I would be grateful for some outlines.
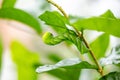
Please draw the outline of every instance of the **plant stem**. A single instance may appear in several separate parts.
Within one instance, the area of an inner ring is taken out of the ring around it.
[[[101,66],[99,64],[93,52],[87,42],[84,37],[82,37],[83,41],[88,49],[89,49],[89,51],[95,63],[98,67],[98,71],[103,77],[103,70]]]
[[[103,75],[103,70],[101,66],[99,64],[93,52],[85,39],[82,33],[81,33],[71,24],[70,24],[74,29],[78,35],[78,37],[82,38],[84,43],[85,43],[86,46],[89,50],[90,54],[92,57],[95,63],[98,67],[98,71],[101,75],[102,77]],[[68,16],[62,8],[57,4],[51,0],[46,0],[53,5],[57,8],[58,8],[58,9],[68,20]]]
[[[64,10],[57,4],[51,0],[47,0],[48,2],[49,3],[50,3],[56,7],[57,9],[58,7],[58,11],[59,9],[62,14],[67,18],[68,18],[68,17]]]

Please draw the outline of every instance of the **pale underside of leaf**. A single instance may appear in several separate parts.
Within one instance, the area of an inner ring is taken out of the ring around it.
[[[113,48],[109,56],[102,58],[100,60],[101,65],[106,66],[104,65],[116,64],[120,64],[120,48],[117,48],[120,46],[116,46],[118,47]]]
[[[65,59],[53,65],[46,65],[38,67],[36,70],[37,73],[40,73],[49,71],[61,68],[70,69],[86,69],[84,68],[89,69],[96,69],[96,67],[91,65],[88,63],[84,61],[82,61],[78,58],[72,58],[70,59]],[[79,66],[79,67],[78,68],[78,66]]]

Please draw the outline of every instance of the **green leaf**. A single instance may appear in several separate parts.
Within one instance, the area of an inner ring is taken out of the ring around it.
[[[99,79],[100,80],[120,80],[120,72],[112,72],[108,74]]]
[[[39,63],[39,58],[38,54],[35,53],[30,51],[27,49],[22,45],[18,42],[14,41],[13,43],[12,41],[11,48],[12,58],[16,65],[17,65],[18,75],[18,80],[37,80],[37,74],[35,72],[36,67],[38,67]]]
[[[62,58],[60,55],[53,53],[55,54],[51,53],[47,55],[47,58],[51,61],[56,63],[57,62],[63,59]]]
[[[0,41],[0,72],[1,70],[2,60],[2,56],[3,48],[1,38]]]
[[[41,32],[41,30],[39,22],[32,16],[25,12],[21,10],[13,8],[2,8],[4,9],[0,9],[0,18],[9,19],[19,21],[23,23],[28,25],[39,33]]]
[[[98,17],[93,17],[86,19],[79,20],[74,23],[74,25],[78,30],[85,29],[95,30],[105,32],[108,34],[114,35],[115,36],[120,37],[119,26],[120,28],[120,19],[115,18],[115,17],[109,9],[107,12],[102,15]]]
[[[3,0],[2,4],[2,8],[13,8],[16,2],[16,0]]]
[[[108,9],[105,13],[100,16],[100,17],[109,18],[116,19],[116,18],[113,13],[109,10]]]
[[[55,37],[54,37],[52,33],[48,32],[46,32],[43,36],[42,38],[45,43],[50,45],[54,45],[58,44],[63,41],[67,39],[62,35],[59,35]]]
[[[55,77],[56,76],[62,78],[62,80],[78,80],[80,75],[80,70],[83,69],[97,69],[96,66],[92,65],[85,61],[82,61],[78,58],[73,58],[69,59],[66,59],[62,60],[57,63],[53,65],[46,65],[38,67],[36,70],[37,73],[48,72],[52,74],[53,72],[53,74],[56,73]],[[75,73],[77,74],[74,74]],[[65,75],[67,76],[64,76]]]
[[[56,11],[52,12],[46,11],[46,12],[39,16],[39,18],[43,21],[48,25],[49,25],[54,29],[56,29],[54,30],[60,33],[65,32],[67,28],[66,27],[66,23],[68,23],[67,19],[63,16],[57,12]]]
[[[79,80],[79,78],[81,70],[68,70],[64,69],[66,70],[62,69],[64,70],[60,69],[56,69],[54,70],[46,72],[60,79],[61,80]],[[75,74],[72,73],[76,72],[75,73]],[[71,78],[71,76],[72,76],[72,77]]]
[[[61,69],[62,68],[58,69],[46,72],[49,73],[51,75],[56,77],[60,80],[79,80],[80,74],[81,74],[81,70],[75,69],[70,70],[72,69],[69,70],[64,70],[63,68]],[[48,55],[49,61],[53,61],[51,62],[56,63],[63,59],[62,56],[59,55],[54,53],[55,54],[51,53]],[[75,73],[75,74],[72,73],[76,72]],[[72,77],[71,78],[71,76],[72,76]]]
[[[48,71],[47,73],[49,73],[51,75],[55,76],[55,77],[59,78],[60,80],[70,80],[70,75],[66,75],[66,71],[60,69],[57,69],[52,71]],[[59,55],[56,54],[53,54],[54,53],[50,54],[47,56],[49,60],[52,61],[53,63],[56,63],[62,60],[62,57],[59,56]],[[75,75],[77,76],[78,73],[80,73],[80,71],[77,71]],[[72,74],[72,72],[69,73],[69,74]],[[72,75],[72,78],[74,75]],[[65,75],[66,75],[66,76]]]
[[[105,53],[109,45],[109,35],[107,34],[103,34],[101,35],[94,41],[90,44],[91,47],[93,52],[94,52],[95,55],[97,59],[101,59],[100,58],[105,56]]]
[[[68,30],[68,31],[62,34],[55,36],[52,35],[52,33],[48,32],[45,33],[42,38],[45,43],[49,45],[55,45],[61,43],[63,41],[69,41],[75,45],[82,54],[86,53],[88,50],[82,40],[82,39],[79,38],[77,34],[73,31],[72,30]]]
[[[69,41],[76,45],[76,46],[78,49],[82,54],[86,52],[87,52],[87,48],[86,47],[82,41],[82,39],[80,39],[74,31],[70,30],[66,27],[66,24],[69,24],[69,21],[67,19],[57,12],[52,12],[46,11],[46,12],[42,14],[39,18],[45,22],[47,24],[53,27],[55,30],[56,31],[60,34],[59,35],[54,37],[50,32],[45,33],[43,37],[43,41],[47,44],[51,45],[55,45],[62,42],[63,41]]]
[[[80,75],[80,70],[77,70],[73,69],[75,70],[71,70],[67,71],[69,70],[66,71],[62,69],[56,69],[54,70],[46,72],[49,73],[49,74],[54,76],[60,79],[61,80],[72,80],[70,79],[74,80],[78,80]],[[62,60],[62,59],[63,58],[58,55],[54,54],[50,54],[49,56],[48,54],[48,59],[53,62],[56,63]],[[75,72],[76,72],[76,74],[72,74]],[[72,75],[72,79],[71,77]]]

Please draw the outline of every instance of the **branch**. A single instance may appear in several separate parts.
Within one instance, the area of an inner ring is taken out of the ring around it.
[[[103,77],[103,69],[102,68],[97,61],[97,60],[93,52],[85,39],[82,33],[81,33],[72,25],[71,25],[74,29],[78,35],[78,37],[82,38],[84,43],[85,43],[86,46],[89,50],[90,54],[92,57],[95,63],[98,67],[98,71]],[[46,0],[53,5],[57,8],[58,8],[58,9],[68,20],[68,16],[62,8],[57,4],[51,0]]]
[[[68,19],[68,16],[67,15],[61,7],[57,4],[51,0],[47,0],[48,2],[49,3],[50,3],[56,7],[56,9],[57,7],[59,11]]]

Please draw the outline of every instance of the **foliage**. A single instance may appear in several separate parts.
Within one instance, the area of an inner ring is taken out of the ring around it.
[[[111,50],[110,56],[109,54],[107,57],[101,58],[100,63],[101,61],[101,65],[109,65],[114,64],[119,66],[120,62],[120,45],[117,46]]]
[[[104,76],[100,79],[98,80],[120,80],[120,72],[112,72]]]
[[[120,19],[117,19],[109,9],[108,11],[101,15],[97,17],[93,17],[86,19],[81,19],[75,22],[74,25],[78,30],[84,29],[95,30],[104,32],[108,34],[110,34],[114,36],[120,37],[119,29],[120,25]],[[109,26],[109,30],[108,28]]]
[[[97,39],[90,44],[91,49],[90,53],[91,53],[93,58],[96,62],[96,65],[101,69],[99,65],[96,60],[96,59],[100,59],[100,58],[105,56],[106,51],[109,45],[109,35],[113,35],[119,37],[120,37],[119,30],[119,19],[116,18],[110,10],[108,10],[108,11],[98,17],[93,17],[86,19],[79,19],[71,25],[70,20],[67,18],[63,17],[60,13],[56,12],[53,11],[53,12],[46,11],[45,13],[41,14],[39,18],[46,23],[46,24],[51,26],[58,34],[58,35],[54,37],[52,33],[48,32],[44,34],[43,39],[43,41],[47,44],[51,45],[55,45],[61,43],[63,41],[69,41],[76,45],[76,46],[82,55],[84,53],[89,53],[89,47],[84,38],[80,36],[79,32],[77,30],[81,31],[83,35],[83,30],[89,29],[91,30],[95,30],[104,32],[104,34],[100,35]],[[45,72],[40,70],[44,69],[42,70],[47,69],[44,71],[54,70],[52,71],[56,70],[57,71],[55,66],[57,65],[55,64],[56,65],[40,66],[42,67],[38,68],[38,72]],[[64,15],[61,8],[55,3],[51,1],[51,3],[59,9],[63,14]],[[72,29],[68,28],[66,25],[68,25],[74,29]],[[71,65],[70,65],[66,65],[68,70]],[[66,79],[61,79],[64,80],[68,80]],[[106,27],[110,27],[109,29]],[[59,67],[57,66],[57,68],[61,68]],[[67,68],[61,67],[65,69]],[[93,55],[94,55],[96,56],[94,57]],[[76,66],[74,65],[72,65],[72,66]],[[77,78],[76,78],[77,80],[79,79]],[[80,70],[80,65],[79,68]],[[59,13],[59,17],[58,15]],[[91,52],[93,51],[93,53]],[[92,54],[94,53],[96,54]],[[70,60],[69,62],[71,62]],[[51,69],[48,69],[49,68]]]
[[[54,12],[46,11],[46,12],[39,16],[39,18],[47,24],[51,26],[52,26],[53,30],[54,28],[56,32],[57,30],[58,33],[62,33],[66,32],[66,28],[67,30],[65,23],[67,23],[68,22],[66,18],[59,13],[55,11]],[[59,28],[59,29],[58,30],[58,28]]]
[[[2,8],[13,8],[16,2],[16,0],[3,0],[2,4]]]
[[[48,73],[60,79],[61,80],[79,80],[79,78],[82,74],[82,70],[85,69],[90,69],[95,70],[100,74],[99,77],[102,77],[98,80],[119,80],[120,78],[120,72],[114,71],[116,72],[111,72],[110,69],[107,75],[104,74],[104,67],[109,65],[110,64],[120,67],[120,46],[118,46],[112,49],[110,54],[106,57],[106,52],[109,46],[110,42],[110,38],[111,34],[113,36],[120,37],[119,29],[120,25],[120,19],[116,18],[113,13],[109,10],[99,16],[87,18],[83,18],[71,16],[67,17],[66,14],[62,8],[58,5],[50,0],[47,1],[52,4],[59,9],[61,13],[57,11],[46,11],[39,16],[39,20],[40,18],[45,24],[50,26],[56,33],[57,34],[52,33],[49,31],[44,34],[42,38],[43,42],[47,44],[53,46],[65,41],[65,42],[69,42],[71,43],[69,47],[71,47],[73,43],[75,45],[78,50],[79,53],[81,57],[66,59],[64,59],[60,57],[55,55],[51,55],[47,57],[45,57],[49,59],[49,61],[52,61],[56,64],[48,65],[44,65],[44,62],[41,67],[40,64],[39,59],[39,55],[29,50],[24,46],[20,43],[16,41],[12,42],[10,47],[12,59],[16,65],[18,73],[18,80],[38,80],[36,72],[41,74],[44,72]],[[5,19],[18,21],[25,24],[29,25],[32,28],[38,33],[41,33],[42,31],[40,24],[40,22],[38,22],[38,20],[28,13],[22,10],[18,9],[14,7],[16,2],[16,0],[3,0],[2,7],[0,10],[0,18]],[[95,39],[92,43],[87,43],[87,41],[84,36],[85,29],[86,30],[93,30],[98,31],[103,33]],[[2,52],[3,48],[0,40],[0,68],[1,66],[1,60]],[[85,54],[88,54],[92,57],[87,56],[87,58],[83,59]],[[89,61],[89,59],[93,59],[94,63]],[[75,19],[74,20],[74,21],[71,20]]]
[[[40,73],[44,72],[49,71],[49,73],[53,74],[51,73],[55,74],[53,75],[61,73],[62,76],[56,75],[56,76],[61,78],[63,80],[74,80],[72,79],[77,80],[79,79],[79,77],[81,69],[96,69],[97,67],[88,63],[89,62],[83,61],[82,61],[78,58],[72,58],[70,59],[66,59],[62,60],[57,63],[53,65],[49,65],[41,66],[35,71],[39,73]],[[65,74],[66,76],[67,77],[64,76]],[[75,73],[77,74],[72,74]],[[72,76],[74,77],[71,77]]]
[[[25,12],[21,10],[13,8],[2,8],[4,9],[0,9],[0,18],[9,19],[11,19],[22,22],[23,23],[28,25],[34,29],[39,33],[41,32],[40,26],[37,20],[32,17],[32,16]],[[10,14],[12,15],[7,15]],[[18,16],[19,16],[19,17],[18,18]]]
[[[27,49],[22,45],[18,42],[14,41],[13,43],[12,41],[11,48],[12,58],[15,63],[17,67],[18,74],[19,76],[18,75],[18,80],[25,80],[23,79],[28,80],[37,80],[37,75],[35,71],[36,67],[38,67],[40,65],[39,60],[39,58],[37,54],[33,52],[32,52]]]
[[[105,33],[105,34],[100,35],[97,39],[93,41],[90,45],[97,59],[101,59],[100,58],[105,56],[105,53],[109,45],[109,35]]]
[[[81,53],[83,53],[87,51],[87,48],[83,45],[81,45],[85,43],[82,42],[82,39],[78,37],[79,36],[75,33],[76,32],[67,28],[66,24],[69,24],[69,21],[67,19],[57,12],[50,12],[46,11],[48,12],[43,13],[39,18],[45,22],[47,24],[53,27],[55,31],[56,31],[60,34],[59,35],[55,37],[49,32],[45,33],[45,35],[43,37],[43,41],[48,44],[50,45],[54,45],[59,43],[63,41],[69,41],[76,45],[78,49]],[[55,16],[55,15],[59,15],[60,16]]]
[[[18,76],[18,80],[37,80],[37,74],[35,72],[36,67],[39,65],[39,59],[38,55],[28,50],[23,46],[19,43],[17,42],[13,42],[11,46],[12,57],[17,66]],[[38,20],[28,13],[22,10],[15,8],[15,4],[17,0],[3,0],[2,5],[2,7],[0,9],[0,19],[5,19],[18,21],[24,24],[26,24],[30,27],[34,29],[39,35],[42,31],[40,24],[40,22],[38,22]],[[2,52],[2,44],[0,39],[0,66],[1,68]]]
[[[41,30],[39,22],[32,16],[26,12],[22,10],[14,8],[14,7],[16,0],[11,0],[13,1],[9,0],[3,0],[2,8],[0,10],[0,18],[14,20],[21,22],[28,25],[34,29],[36,30],[36,32],[40,34],[41,32]],[[11,15],[8,15],[9,14]]]

